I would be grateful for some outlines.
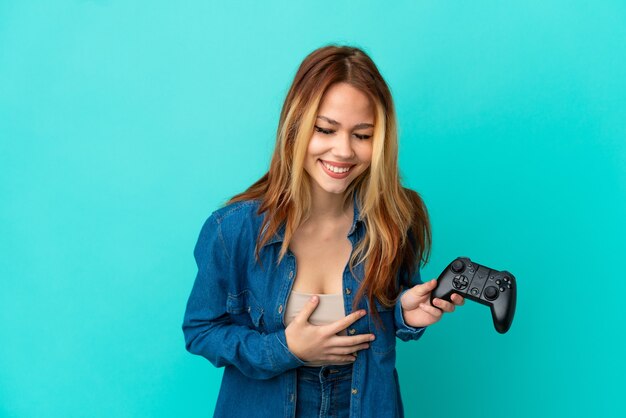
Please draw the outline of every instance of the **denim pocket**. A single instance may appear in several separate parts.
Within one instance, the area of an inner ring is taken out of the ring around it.
[[[233,316],[238,323],[245,322],[243,323],[250,322],[246,325],[259,329],[263,326],[263,318],[264,310],[252,293],[247,289],[237,294],[228,294],[226,308],[227,312]]]

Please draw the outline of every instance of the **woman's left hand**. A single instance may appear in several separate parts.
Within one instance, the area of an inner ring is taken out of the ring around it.
[[[430,299],[431,293],[435,288],[438,280],[434,279],[422,284],[416,285],[404,293],[401,299],[403,317],[406,324],[413,327],[424,327],[435,323],[439,321],[445,312],[454,312],[455,306],[459,306],[463,305],[465,301],[463,297],[455,293],[451,297],[452,303],[436,297],[431,305]]]

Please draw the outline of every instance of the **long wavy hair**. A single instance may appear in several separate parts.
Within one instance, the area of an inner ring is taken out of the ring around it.
[[[364,278],[360,284],[354,300],[353,309],[357,309],[358,302],[366,293],[371,307],[375,307],[374,298],[387,307],[394,305],[402,288],[409,285],[411,277],[420,266],[428,261],[431,243],[431,231],[426,207],[418,193],[402,186],[398,169],[398,139],[395,109],[389,88],[371,58],[362,50],[356,47],[331,44],[312,51],[300,65],[283,104],[278,127],[275,147],[268,172],[245,191],[232,197],[226,204],[253,199],[260,200],[258,215],[266,214],[257,239],[255,256],[258,261],[260,248],[285,224],[285,233],[278,261],[280,263],[298,226],[308,218],[311,205],[311,179],[304,169],[305,156],[323,95],[331,85],[341,82],[347,83],[365,93],[375,106],[375,126],[372,140],[373,152],[370,167],[350,184],[344,195],[344,204],[347,208],[355,192],[360,209],[360,215],[366,226],[366,233],[355,249],[349,261],[349,267],[352,274],[355,266],[364,262]],[[376,309],[371,309],[377,323],[380,319]]]

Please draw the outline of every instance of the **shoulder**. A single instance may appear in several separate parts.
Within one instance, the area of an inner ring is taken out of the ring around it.
[[[218,224],[228,224],[234,222],[238,222],[259,216],[257,212],[260,204],[260,200],[247,200],[243,201],[240,201],[228,204],[212,212],[209,219],[211,219]]]
[[[246,200],[228,204],[212,212],[206,221],[203,228],[213,234],[217,235],[229,253],[238,252],[242,250],[247,250],[249,245],[255,242],[256,237],[263,221],[263,215],[259,215],[258,211],[260,204],[260,200]]]
[[[262,224],[263,216],[258,214],[260,204],[260,200],[245,200],[227,204],[212,212],[205,223],[211,225],[219,230],[223,234],[230,235],[234,232],[246,229],[256,229]]]

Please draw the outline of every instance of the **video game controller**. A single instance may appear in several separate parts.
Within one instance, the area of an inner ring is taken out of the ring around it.
[[[446,267],[437,280],[437,286],[431,293],[431,305],[434,298],[440,298],[451,302],[451,294],[456,293],[464,297],[485,305],[490,306],[495,329],[502,334],[508,331],[512,323],[515,312],[517,291],[516,280],[512,274],[506,271],[498,271],[478,264],[465,257],[458,257]]]

